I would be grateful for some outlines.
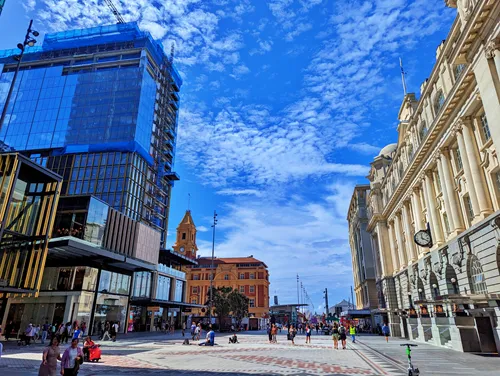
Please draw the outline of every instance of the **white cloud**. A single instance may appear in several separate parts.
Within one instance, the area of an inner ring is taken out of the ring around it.
[[[196,229],[199,232],[208,232],[209,230],[210,229],[205,226],[197,226]]]
[[[223,189],[216,192],[220,195],[233,196],[243,196],[241,195],[248,196],[255,196],[259,197],[262,196],[262,192],[257,190],[251,189]]]
[[[250,73],[250,69],[245,65],[243,64],[241,65],[236,66],[233,68],[233,72],[230,76],[236,79],[238,79],[247,74]]]

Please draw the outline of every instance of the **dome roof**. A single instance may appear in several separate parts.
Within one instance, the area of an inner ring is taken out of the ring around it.
[[[397,149],[397,143],[394,143],[390,144],[381,149],[381,150],[378,155],[378,156],[391,157],[391,156]]]

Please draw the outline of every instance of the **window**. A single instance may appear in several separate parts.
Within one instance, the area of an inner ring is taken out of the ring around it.
[[[471,289],[473,294],[487,294],[487,288],[481,264],[476,255],[472,255],[469,260],[468,270],[469,270],[470,281]]]
[[[250,299],[249,302],[249,306],[250,308],[254,308],[255,306],[255,301],[254,299]]]
[[[254,273],[250,273],[250,279],[255,279],[255,274]]]
[[[250,286],[249,288],[249,292],[252,293],[256,292],[255,291],[255,286]]]
[[[193,286],[192,289],[192,294],[197,294],[199,293],[199,289],[198,286]]]
[[[422,141],[424,140],[428,130],[427,129],[425,121],[424,123],[423,121],[419,130],[419,136],[420,142],[424,142]]]
[[[491,139],[491,135],[487,119],[485,114],[483,114],[480,119],[481,123],[481,127],[483,135],[485,142]]]
[[[200,278],[199,274],[194,274],[193,276],[193,280],[199,280]]]
[[[456,81],[460,77],[465,69],[466,65],[464,64],[459,64],[454,67],[454,74]]]
[[[458,172],[459,171],[463,169],[463,165],[460,151],[457,147],[456,152],[457,168]]]
[[[410,163],[413,159],[414,154],[413,145],[411,144],[409,144],[408,149],[408,160]]]
[[[182,240],[185,240],[186,238],[186,233],[182,233]]]
[[[464,196],[464,201],[465,207],[469,221],[469,223],[471,223],[474,217],[474,212],[471,201],[469,196],[467,195],[468,196]]]
[[[240,278],[241,279],[245,279],[245,277],[244,273],[240,273],[239,279]]]
[[[442,187],[439,173],[437,172],[435,173],[437,186],[439,192],[442,192]]]
[[[229,280],[229,275],[227,274],[224,275],[224,280]]]
[[[443,93],[441,89],[436,96],[434,106],[436,116],[437,115],[443,106],[445,101],[445,98]]]
[[[444,213],[443,216],[443,220],[445,225],[445,229],[448,235],[450,232],[450,227],[448,217],[446,213]]]
[[[500,201],[500,171],[497,171],[497,172],[493,174],[493,178],[496,189],[496,192],[498,200]]]
[[[191,304],[197,304],[197,298],[192,298],[191,300]]]
[[[245,293],[245,287],[244,286],[240,286],[239,289],[240,293]]]

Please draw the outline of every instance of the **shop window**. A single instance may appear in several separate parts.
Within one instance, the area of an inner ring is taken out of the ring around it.
[[[487,119],[485,114],[483,114],[480,119],[481,125],[482,134],[485,141],[485,142],[491,139],[491,135]]]
[[[471,290],[472,294],[487,294],[487,288],[483,271],[481,264],[476,255],[472,255],[469,260],[468,270],[469,274]]]

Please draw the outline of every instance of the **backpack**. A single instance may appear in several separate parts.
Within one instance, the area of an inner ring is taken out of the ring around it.
[[[346,332],[345,327],[341,326],[339,328],[339,333],[341,334],[345,334]]]

